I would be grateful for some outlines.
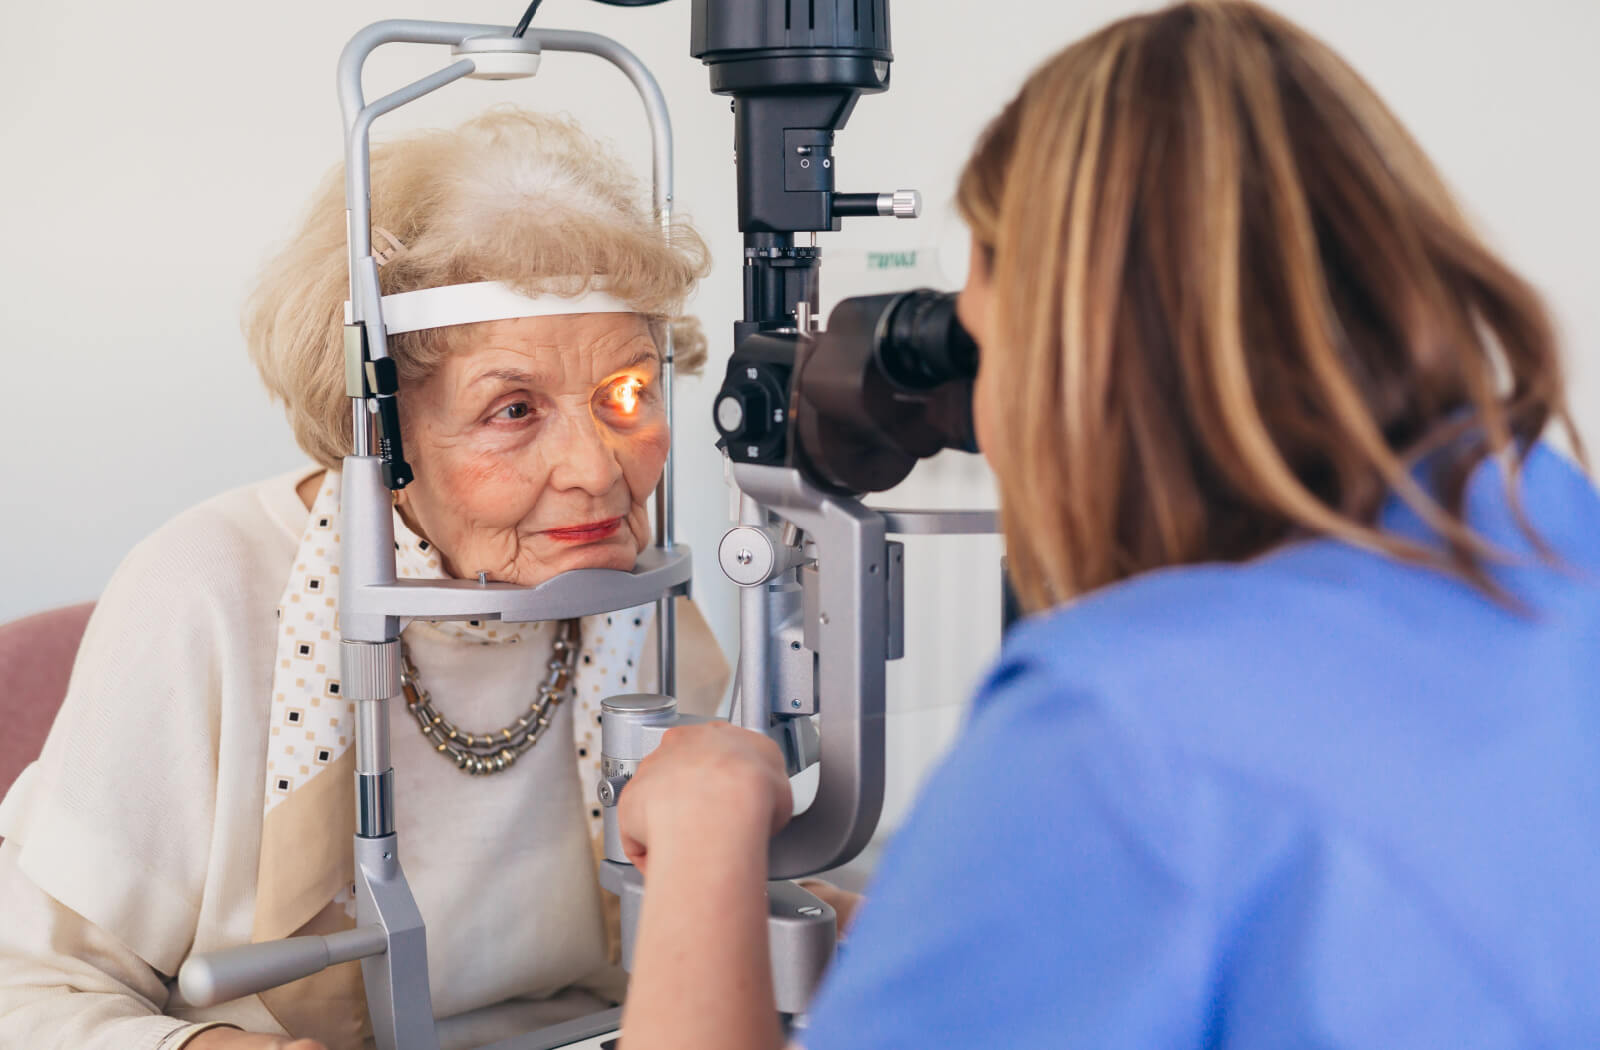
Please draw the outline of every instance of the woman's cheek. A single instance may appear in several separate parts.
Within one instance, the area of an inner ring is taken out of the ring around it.
[[[543,457],[514,456],[496,452],[481,452],[456,465],[450,473],[448,488],[452,508],[473,527],[511,527],[521,522],[531,510],[544,486]]]
[[[980,452],[993,466],[997,450],[993,428],[994,417],[990,404],[990,389],[994,368],[991,364],[986,370],[980,365],[980,373],[973,389],[973,418],[974,430]],[[990,374],[990,382],[985,383],[985,370]]]
[[[637,549],[640,553],[653,544],[653,538],[648,507],[644,502],[635,502],[631,508],[627,518],[627,523]]]
[[[626,522],[640,552],[652,545],[653,537],[648,508],[649,498],[659,484],[670,444],[670,434],[664,418],[645,426],[638,426],[626,435],[619,450],[631,504]]]
[[[654,489],[662,474],[670,442],[670,434],[663,417],[657,421],[639,425],[624,435],[620,451],[624,473],[634,502],[643,502]]]

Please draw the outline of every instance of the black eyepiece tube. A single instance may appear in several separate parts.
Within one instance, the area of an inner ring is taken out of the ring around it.
[[[882,372],[895,386],[908,391],[925,391],[952,381],[976,379],[980,354],[976,343],[958,320],[955,294],[923,289],[903,293],[886,314],[876,342],[876,355]]]
[[[972,412],[972,388],[978,365],[978,347],[957,321],[954,294],[923,290],[844,299],[833,308],[825,329],[809,339],[791,383],[791,460],[813,483],[831,492],[858,494],[887,490],[902,481],[918,460],[948,449],[977,452]]]
[[[877,217],[884,213],[879,201],[885,195],[873,193],[834,193],[832,200],[832,212],[835,217],[847,218],[852,217]]]

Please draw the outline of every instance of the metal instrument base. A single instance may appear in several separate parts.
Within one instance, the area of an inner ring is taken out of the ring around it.
[[[768,883],[769,918],[768,923],[769,949],[777,1010],[784,1015],[804,1013],[833,955],[837,937],[837,915],[831,906],[793,882],[776,881]],[[633,866],[605,860],[600,867],[601,886],[621,898],[623,967],[631,971],[644,888],[643,875]]]
[[[481,1050],[613,1050],[619,1035],[621,1008],[615,1008],[498,1042],[486,1047]]]

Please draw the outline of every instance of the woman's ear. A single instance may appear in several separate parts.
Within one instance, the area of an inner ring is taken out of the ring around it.
[[[967,280],[958,298],[957,307],[958,318],[979,347],[979,372],[973,389],[973,421],[980,451],[987,457],[993,454],[993,415],[988,406],[999,376],[989,353],[993,290],[992,283],[993,249],[973,236]]]
[[[992,296],[992,283],[993,249],[983,244],[974,235],[970,251],[967,280],[958,298],[957,307],[958,318],[980,348],[980,361],[983,345],[987,339]]]

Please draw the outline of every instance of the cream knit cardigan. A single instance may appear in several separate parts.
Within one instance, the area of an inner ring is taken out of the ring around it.
[[[89,623],[64,705],[39,760],[27,768],[0,807],[0,1047],[33,1050],[173,1050],[211,1021],[282,1035],[275,1015],[255,996],[203,1010],[168,1009],[171,978],[187,954],[249,942],[254,915],[277,606],[307,515],[294,487],[315,471],[307,469],[220,496],[178,517],[134,550],[115,574]],[[615,990],[615,974],[605,967],[605,938],[574,758],[570,722],[555,723],[528,759],[495,778],[470,779],[434,755],[399,710],[393,713],[402,857],[428,927],[434,1004],[446,1048],[479,1045],[600,1008],[605,1002],[587,988]],[[428,685],[443,707],[461,724],[496,724],[496,711],[518,712],[547,655],[533,652],[527,675],[503,666],[485,680],[476,646],[442,647],[433,639]],[[685,708],[709,709],[718,699],[727,670],[697,615],[688,616],[686,647],[715,653],[683,668]]]

